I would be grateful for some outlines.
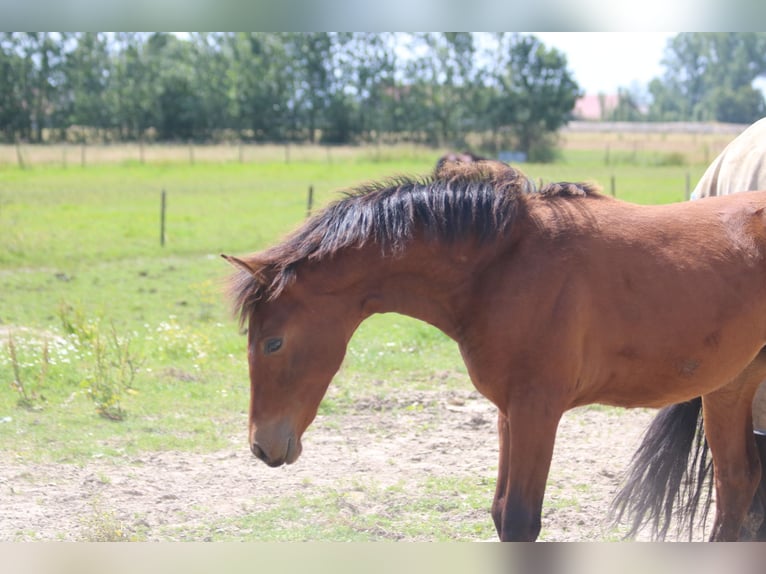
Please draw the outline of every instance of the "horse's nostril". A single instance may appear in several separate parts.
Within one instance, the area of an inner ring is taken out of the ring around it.
[[[253,442],[252,444],[251,442],[251,450],[255,457],[257,457],[259,460],[266,461],[266,456],[264,452],[257,444],[258,443]]]

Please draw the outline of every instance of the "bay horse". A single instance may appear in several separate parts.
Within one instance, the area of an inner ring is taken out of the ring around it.
[[[750,406],[756,385],[766,372],[766,228],[766,191],[670,205],[640,206],[607,197],[589,183],[550,183],[539,189],[523,173],[500,162],[467,163],[448,163],[426,178],[403,178],[362,186],[314,215],[285,239],[264,251],[240,258],[223,255],[235,268],[229,290],[236,313],[248,328],[247,348],[250,380],[249,442],[252,453],[271,467],[294,463],[302,452],[301,439],[342,361],[350,338],[361,322],[375,313],[401,313],[429,323],[456,341],[473,385],[498,408],[499,466],[491,513],[500,541],[533,541],[539,536],[543,500],[558,424],[564,411],[593,402],[623,407],[660,407],[702,396],[707,439],[717,468],[723,469],[716,484],[718,501],[713,540],[735,540],[760,476],[752,435]]]
[[[634,535],[643,525],[650,524],[655,538],[665,538],[669,529],[671,516],[676,516],[679,533],[687,525],[691,539],[695,515],[700,510],[703,521],[712,502],[710,494],[714,470],[707,457],[707,444],[702,414],[702,398],[696,398],[690,401],[666,407],[660,411],[646,432],[641,444],[632,461],[625,484],[613,503],[614,516],[619,521],[625,514],[633,516],[630,535]],[[706,170],[691,195],[692,200],[728,195],[739,192],[766,189],[766,117],[751,125],[726,146]],[[754,433],[761,463],[761,480],[740,536],[747,539],[766,541],[766,394],[766,380],[758,387],[752,405]],[[680,508],[674,508],[680,498]]]

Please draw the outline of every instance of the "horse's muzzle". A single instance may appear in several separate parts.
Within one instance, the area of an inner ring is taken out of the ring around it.
[[[251,443],[251,450],[255,457],[262,461],[266,464],[271,467],[277,467],[283,464],[283,460],[273,460],[267,456],[265,452],[259,445],[255,443]]]
[[[286,448],[282,454],[278,456],[269,455],[257,442],[253,441],[250,446],[251,450],[255,457],[262,461],[270,467],[278,467],[284,464],[293,464],[300,454],[301,450],[300,444],[296,442],[294,438],[288,439]]]

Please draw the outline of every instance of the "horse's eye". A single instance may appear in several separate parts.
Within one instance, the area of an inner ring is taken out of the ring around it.
[[[283,342],[282,338],[271,338],[265,341],[263,348],[264,350],[264,354],[268,355],[277,352],[282,346]]]

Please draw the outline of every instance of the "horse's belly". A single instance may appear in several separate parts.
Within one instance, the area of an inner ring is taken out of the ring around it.
[[[688,400],[709,393],[730,383],[748,366],[761,348],[759,343],[751,348],[721,349],[716,353],[683,352],[641,356],[637,350],[635,355],[617,357],[601,364],[612,366],[599,374],[591,389],[584,386],[582,400],[577,400],[578,404],[596,402],[615,406],[656,408]],[[766,429],[766,385],[764,385],[761,410],[764,427]]]

